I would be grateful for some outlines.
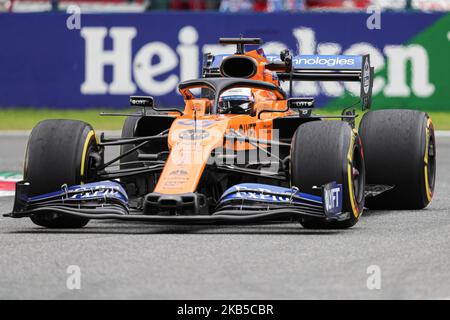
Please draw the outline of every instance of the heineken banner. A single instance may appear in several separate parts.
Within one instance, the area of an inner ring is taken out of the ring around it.
[[[152,95],[159,106],[177,106],[183,103],[177,91],[179,81],[200,77],[202,53],[231,53],[234,48],[217,45],[219,37],[261,37],[264,41],[263,48],[266,54],[276,54],[288,47],[295,54],[315,54],[336,55],[369,54],[375,71],[373,108],[407,107],[428,110],[450,111],[450,14],[442,13],[356,13],[301,13],[249,14],[190,13],[172,12],[162,14],[157,12],[136,14],[83,14],[75,16],[63,13],[0,14],[0,107],[90,108],[94,107],[127,108],[129,95]],[[340,107],[352,105],[360,91],[355,83],[299,82],[294,84],[293,93],[298,96],[317,96],[317,106]]]

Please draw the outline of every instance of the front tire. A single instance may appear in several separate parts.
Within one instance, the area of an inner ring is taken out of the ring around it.
[[[349,212],[349,217],[344,221],[330,221],[320,218],[305,218],[300,222],[304,228],[313,229],[325,229],[334,228],[338,229],[349,228],[356,224],[363,211],[364,204],[365,168],[362,144],[357,134],[348,123],[340,121],[316,121],[301,125],[294,134],[291,149],[291,185],[297,187],[303,192],[321,196],[321,190],[312,187],[318,187],[333,181],[343,186],[343,212]]]
[[[33,129],[29,138],[26,153],[24,171],[24,180],[30,183],[29,195],[34,196],[60,190],[63,184],[76,185],[86,182],[89,178],[90,159],[89,155],[98,150],[95,134],[93,128],[85,122],[72,120],[46,120],[37,124]],[[86,225],[90,219],[81,218],[49,212],[47,213],[31,215],[31,220],[37,225],[52,228],[80,228]]]

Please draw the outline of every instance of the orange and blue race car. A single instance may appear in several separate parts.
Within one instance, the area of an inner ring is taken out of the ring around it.
[[[179,83],[179,90],[184,100],[184,108],[163,108],[155,106],[153,98],[146,96],[131,96],[130,103],[138,112],[106,114],[126,116],[121,138],[106,138],[103,133],[98,137],[89,123],[73,120],[48,120],[40,122],[32,131],[27,146],[23,181],[17,183],[13,212],[6,215],[14,218],[29,217],[37,225],[52,228],[77,228],[85,226],[90,219],[112,219],[184,224],[205,224],[279,222],[298,222],[305,228],[347,228],[356,224],[365,209],[421,209],[428,205],[433,195],[436,170],[436,148],[433,125],[427,114],[413,110],[384,110],[370,111],[373,75],[369,56],[328,56],[320,55],[294,56],[286,49],[276,56],[266,55],[262,49],[246,51],[246,46],[262,44],[261,38],[220,38],[220,43],[236,45],[236,53],[229,55],[204,55],[201,78]],[[316,114],[314,110],[314,98],[292,96],[294,81],[350,81],[360,83],[359,103],[365,112],[357,129],[355,105],[343,107],[342,113],[333,116]],[[105,160],[105,148],[120,145],[120,156]]]

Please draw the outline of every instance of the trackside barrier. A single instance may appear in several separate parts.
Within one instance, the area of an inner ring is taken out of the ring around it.
[[[219,36],[235,36],[262,37],[265,42],[263,46],[267,54],[276,54],[288,47],[296,54],[370,54],[375,73],[373,106],[377,108],[404,107],[446,111],[450,108],[449,71],[450,43],[450,13],[382,13],[378,30],[367,20],[372,16],[367,13],[318,13],[234,14],[173,12],[156,13],[81,14],[78,26],[68,13],[0,14],[0,107],[27,107],[84,108],[98,107],[119,108],[128,107],[128,95],[152,95],[160,106],[180,105],[183,101],[175,88],[180,81],[199,77],[203,52],[230,53],[233,47],[223,47],[217,44]],[[358,84],[346,83],[299,83],[294,86],[294,95],[317,96],[316,106],[351,106],[359,92]]]

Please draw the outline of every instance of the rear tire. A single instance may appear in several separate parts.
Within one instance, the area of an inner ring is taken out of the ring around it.
[[[153,189],[153,184],[149,176],[141,175],[137,175],[129,177],[123,177],[119,179],[124,186],[126,191],[129,196],[141,196],[146,194]],[[136,132],[137,127],[139,120],[143,117],[130,116],[125,119],[121,134],[122,138],[132,138],[137,137]],[[143,167],[143,164],[132,164],[128,165],[124,163],[138,161],[139,150],[136,150],[131,153],[127,155],[120,159],[120,170],[127,169]],[[123,154],[127,152],[136,146],[135,144],[126,144],[120,146],[120,153]]]
[[[305,218],[300,222],[304,228],[313,229],[340,229],[352,227],[358,220],[363,210],[364,204],[365,171],[362,144],[357,134],[348,123],[340,121],[319,121],[302,124],[297,130],[294,135],[291,148],[291,185],[296,186],[303,192],[321,196],[322,190],[313,189],[313,186],[320,186],[333,181],[343,186],[343,212],[350,212],[348,219],[341,221],[329,221],[318,218]]]
[[[80,184],[88,180],[89,154],[98,149],[93,128],[85,122],[70,120],[46,120],[37,124],[33,129],[29,138],[25,158],[24,179],[30,183],[29,195],[34,196],[60,190],[63,184],[67,184],[68,186]],[[52,228],[80,228],[86,225],[90,219],[81,218],[49,212],[44,214],[32,215],[31,220],[37,225]]]
[[[367,197],[366,202],[366,207],[372,209],[423,209],[430,203],[434,190],[436,166],[436,148],[433,124],[426,113],[414,110],[378,110],[365,113],[361,121],[359,131],[365,150],[367,177],[367,183],[394,186],[394,188],[374,197]]]

